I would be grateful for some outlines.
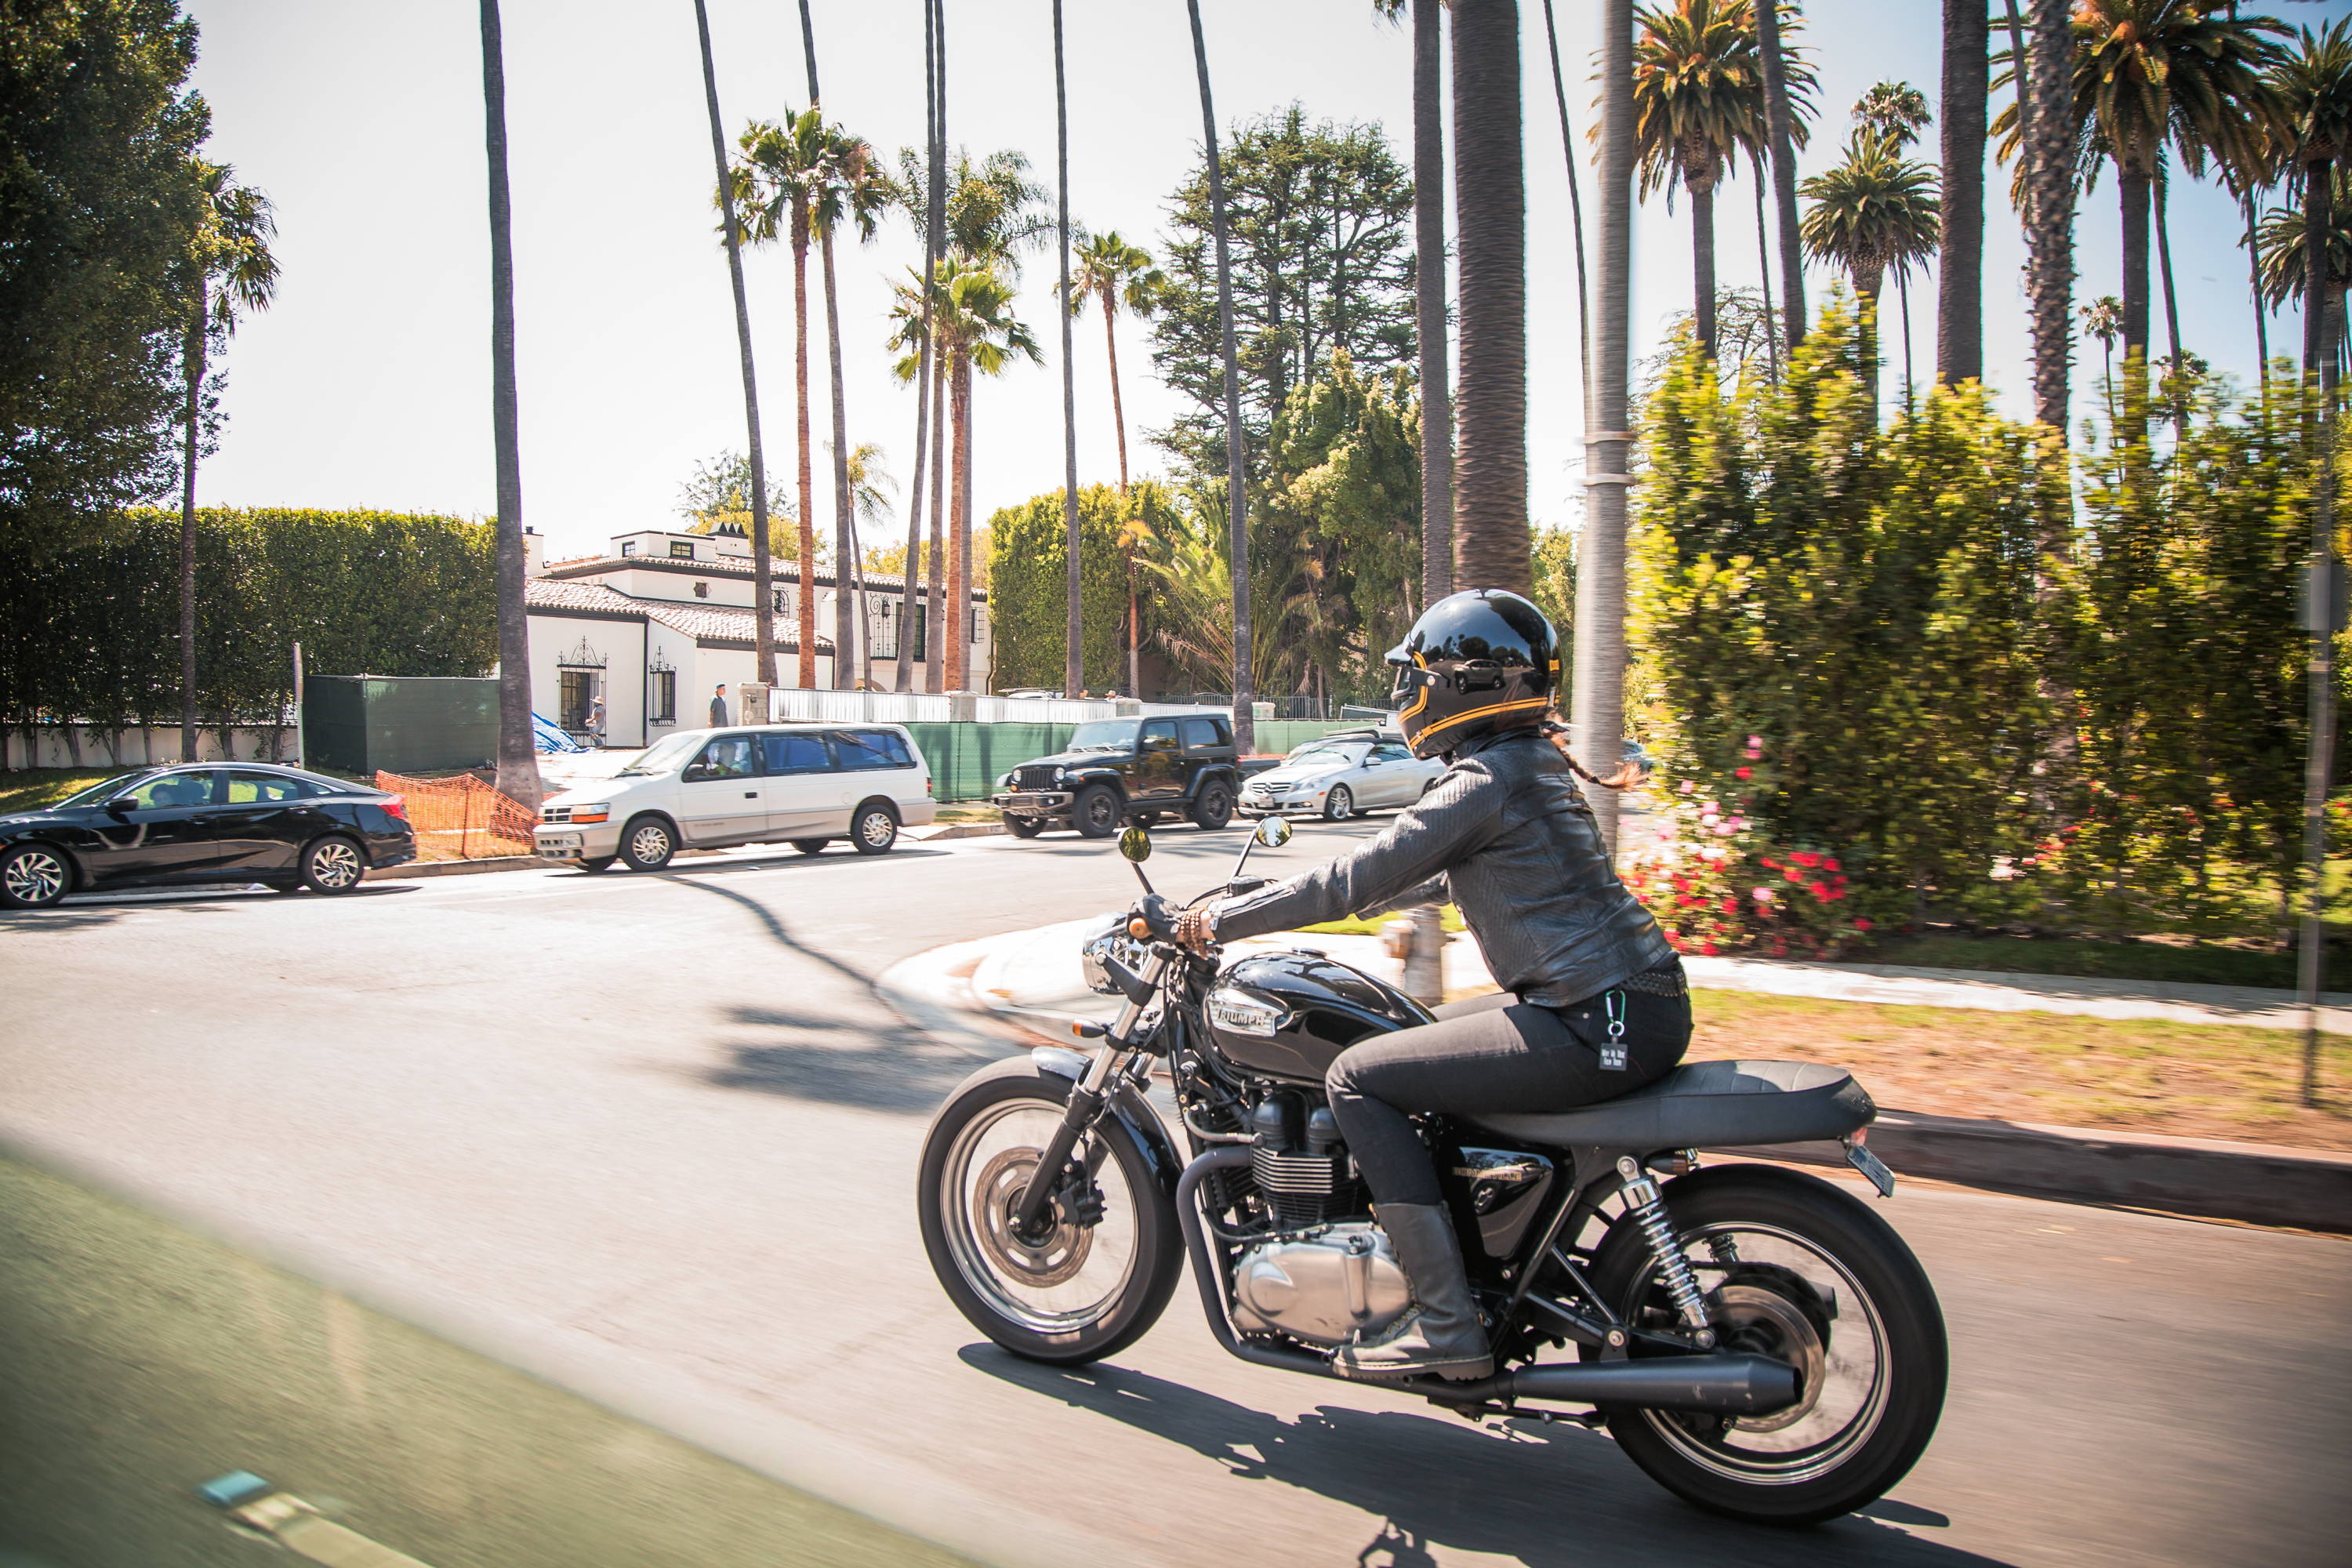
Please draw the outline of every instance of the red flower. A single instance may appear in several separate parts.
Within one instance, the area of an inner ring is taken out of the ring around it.
[[[1738,908],[1738,900],[1731,898],[1725,898],[1720,904],[1721,912],[1727,915],[1737,915]]]
[[[1800,851],[1791,854],[1790,858],[1795,865],[1809,868],[1816,868],[1821,864],[1822,857],[1815,853]]]
[[[1822,902],[1835,901],[1843,898],[1846,894],[1842,886],[1824,892],[1822,896]]]
[[[1703,954],[1710,956],[1716,955],[1718,951],[1717,944],[1711,941],[1706,941],[1701,943],[1700,951]]]
[[[1784,879],[1794,882],[1801,881],[1803,878],[1803,872],[1794,866],[1790,866],[1783,870]]]
[[[1778,864],[1775,860],[1768,857],[1759,857],[1759,865],[1766,868],[1779,869]]]
[[[1866,932],[1873,929],[1873,923],[1869,919],[1863,917],[1856,917],[1852,922],[1853,928],[1858,931]]]
[[[1838,872],[1841,868],[1839,861],[1833,858],[1825,858],[1822,862],[1822,868],[1832,872]]]
[[[1751,775],[1752,770],[1745,765],[1735,770],[1735,775],[1738,779],[1744,780],[1748,779]]]

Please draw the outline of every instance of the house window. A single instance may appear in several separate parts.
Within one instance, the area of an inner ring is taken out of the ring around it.
[[[676,671],[672,669],[656,669],[649,672],[649,722],[660,724],[676,723]]]
[[[624,541],[621,546],[620,553],[624,556],[632,556],[635,554],[637,550],[637,541]]]
[[[707,582],[698,581],[693,585],[693,590],[696,596],[699,598],[707,598],[709,595],[709,585]]]
[[[870,656],[878,659],[895,659],[898,656],[898,631],[900,605],[897,600],[872,595],[867,601],[868,626],[867,633]]]
[[[594,671],[583,669],[564,669],[560,672],[559,725],[567,731],[584,732],[594,686]]]
[[[971,640],[975,645],[986,639],[988,634],[986,605],[975,604],[971,609]]]
[[[669,554],[672,559],[695,559],[695,547],[690,541],[671,541],[669,546]]]

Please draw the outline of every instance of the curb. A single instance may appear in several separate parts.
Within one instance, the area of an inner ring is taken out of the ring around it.
[[[1002,824],[975,822],[942,825],[930,827],[908,830],[906,836],[914,841],[927,843],[987,837],[1008,836]]]
[[[363,873],[363,880],[373,881],[466,875],[520,870],[553,863],[541,860],[538,856],[523,855],[444,861],[414,861],[393,867],[370,869]]]
[[[2149,1210],[2176,1215],[2352,1234],[2352,1154],[2253,1143],[1948,1117],[1883,1108],[1870,1130],[1869,1147],[1900,1174],[2050,1200]],[[1057,1010],[991,995],[979,983],[1000,973],[1021,931],[919,953],[892,967],[877,988],[913,1025],[976,1051],[1003,1054],[1046,1039]],[[1730,1156],[1839,1167],[1846,1163],[1837,1144],[1814,1142],[1708,1151]]]

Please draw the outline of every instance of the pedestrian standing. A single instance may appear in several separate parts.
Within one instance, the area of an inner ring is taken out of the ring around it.
[[[716,686],[709,708],[709,725],[714,728],[727,726],[730,721],[726,695],[728,689],[724,682]]]
[[[595,749],[603,749],[605,743],[606,727],[606,713],[604,700],[599,696],[593,700],[586,720],[585,727],[591,746]]]

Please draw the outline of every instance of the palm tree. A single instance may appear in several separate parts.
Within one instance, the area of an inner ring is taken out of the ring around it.
[[[186,261],[186,291],[191,310],[182,341],[185,401],[180,562],[180,647],[182,687],[182,762],[196,761],[195,577],[195,479],[203,426],[203,388],[211,351],[233,334],[240,314],[267,309],[273,298],[279,269],[268,244],[276,232],[272,205],[258,189],[235,184],[233,167],[199,161],[196,168],[205,204]]]
[[[1877,387],[1876,308],[1886,268],[1903,271],[1935,250],[1940,228],[1935,172],[1924,163],[1905,160],[1890,140],[1865,130],[1856,132],[1842,164],[1804,183],[1801,193],[1813,204],[1801,223],[1801,234],[1810,256],[1844,267],[1862,302],[1862,375],[1874,411]]]
[[[1777,3],[1758,8],[1759,57],[1764,92],[1768,145],[1771,164],[1783,287],[1783,308],[1786,321],[1784,344],[1792,355],[1805,334],[1805,310],[1793,148],[1796,128],[1780,37],[1781,5]]]
[[[2073,37],[2067,0],[2032,0],[2032,42],[2013,68],[2024,70],[2024,87],[2019,101],[2028,111],[2018,115],[2024,152],[2021,171],[2029,249],[2027,285],[2032,324],[2035,417],[2063,447],[2067,437],[2069,382],[2073,341],[2068,319],[2074,277],[2073,237],[2079,119],[2073,82]],[[2053,516],[2049,543],[2055,544],[2058,523]]]
[[[2145,377],[2149,337],[2150,207],[2160,160],[2168,143],[2198,159],[2205,147],[2227,148],[2239,142],[2248,121],[2272,118],[2275,103],[2263,74],[2280,57],[2268,37],[2285,30],[2273,18],[2221,14],[2205,0],[2080,0],[2072,26],[2074,44],[2071,79],[2077,158],[2087,181],[2103,159],[2114,163],[2120,198],[2124,267],[2122,333],[2126,378]],[[2004,160],[2017,153],[2022,132],[2012,104],[1993,121]]]
[[[2305,320],[2303,356],[2305,373],[2332,385],[2341,289],[2331,285],[2331,248],[2339,223],[2334,210],[2337,161],[2352,145],[2352,18],[2344,18],[2315,32],[2306,26],[2298,33],[2294,50],[2283,56],[2273,68],[2272,81],[2280,117],[2280,135],[2303,174],[2303,208],[2299,237],[2303,242]]]
[[[1066,563],[1066,693],[1084,690],[1081,538],[1079,521],[1076,401],[1071,310],[1059,313],[1065,431],[1065,486],[1063,490]],[[1069,268],[1072,239],[1069,216],[1068,130],[1062,0],[1053,0],[1054,54],[1057,119],[1057,258],[1059,297],[1073,306]]]
[[[1199,0],[1187,0],[1202,109],[1218,286],[1221,345],[1224,382],[1229,570],[1233,610],[1231,652],[1234,684],[1234,726],[1238,748],[1245,753],[1255,749],[1255,679],[1246,504],[1246,454],[1240,412],[1239,376],[1223,172]],[[1461,11],[1456,11],[1457,68]]]
[[[1454,582],[1454,407],[1449,355],[1445,219],[1446,177],[1443,119],[1442,33],[1444,25],[1443,0],[1412,0],[1417,365],[1420,383],[1423,537],[1423,600],[1425,605],[1452,593]],[[1402,0],[1383,0],[1391,16]]]
[[[2122,302],[2113,295],[2101,297],[2080,309],[2084,334],[2099,339],[2102,343],[2105,359],[2104,376],[2105,395],[2111,432],[2116,423],[2113,369],[2114,345],[2123,330],[2124,311]]]
[[[723,238],[732,288],[748,431],[747,455],[751,472],[752,545],[754,584],[755,669],[759,682],[772,686],[775,679],[772,574],[766,480],[748,303],[741,262],[742,233],[736,208],[736,179],[729,163],[717,91],[706,0],[696,0],[696,12]],[[522,724],[529,734],[528,686]],[[806,646],[809,628],[804,626],[800,641]],[[803,525],[807,515],[803,485]]]
[[[936,651],[939,601],[936,589],[927,598],[927,614],[919,620],[915,609],[918,563],[922,559],[921,533],[927,461],[935,471],[944,464],[944,455],[936,455],[937,374],[930,328],[931,293],[919,283],[934,275],[945,246],[945,141],[943,128],[944,58],[940,0],[925,0],[926,143],[923,165],[923,196],[918,219],[924,235],[924,265],[916,279],[920,303],[917,347],[915,465],[909,494],[895,689],[902,693],[912,690],[916,627],[925,626],[929,689],[936,691],[939,657]],[[932,526],[935,536],[939,527],[938,507],[933,504]],[[935,546],[929,554],[935,566],[940,552]]]
[[[1589,360],[1591,353],[1591,310],[1582,210],[1574,138],[1571,131],[1557,34],[1553,0],[1544,0],[1547,52],[1550,66],[1569,185],[1576,275],[1580,360]],[[1763,239],[1761,207],[1761,184],[1759,181],[1759,247]]]
[[[1104,324],[1122,500],[1127,497],[1130,485],[1120,380],[1117,358],[1115,321],[1122,304],[1129,313],[1146,318],[1157,310],[1168,281],[1148,253],[1113,231],[1098,236],[1081,236],[1076,249],[1076,268],[1070,281],[1069,310],[1074,317],[1090,299],[1099,303]],[[1123,552],[1129,593],[1128,685],[1129,695],[1140,695],[1133,552],[1126,547]]]
[[[1948,386],[1982,378],[1983,156],[1987,135],[1989,26],[1985,0],[1943,0],[1941,100],[1942,214],[1937,275],[1937,380]]]
[[[2293,302],[2308,312],[2305,208],[2298,205],[2273,207],[2261,216],[2255,235],[2255,269],[2263,302],[2274,307]],[[2321,299],[2323,310],[2340,315],[2342,292],[2352,284],[2352,172],[2339,166],[2331,168],[2327,208],[2331,228],[2326,242]],[[2340,363],[2344,346],[2341,320],[2328,322],[2326,356]]]
[[[1692,200],[1695,335],[1702,352],[1712,356],[1716,347],[1714,191],[1738,153],[1760,152],[1769,141],[1764,88],[1750,0],[1675,0],[1673,9],[1643,8],[1637,12],[1643,31],[1635,50],[1635,95],[1643,195],[1679,184]],[[1816,86],[1810,68],[1791,57],[1783,63],[1791,111],[1804,110]],[[1791,138],[1801,147],[1808,139],[1801,119],[1792,112]]]
[[[1530,574],[1530,528],[1528,510],[1525,205],[1519,47],[1516,0],[1454,0],[1452,20],[1455,224],[1458,239],[1460,352],[1454,503],[1456,585],[1528,592]]]
[[[479,14],[483,62],[492,292],[491,344],[497,501],[496,546],[497,620],[499,654],[499,718],[497,786],[500,792],[535,812],[541,794],[531,715],[517,384],[515,373],[511,206],[508,171],[501,19],[497,0],[481,0]],[[703,31],[706,76],[709,56],[707,26]]]
[[[1906,150],[1931,117],[1923,95],[1906,82],[1881,82],[1874,85],[1854,106],[1852,115],[1856,123],[1880,136],[1897,151]],[[1914,380],[1911,324],[1907,296],[1907,265],[1895,268],[1904,347],[1904,395],[1906,412],[1912,407]]]

